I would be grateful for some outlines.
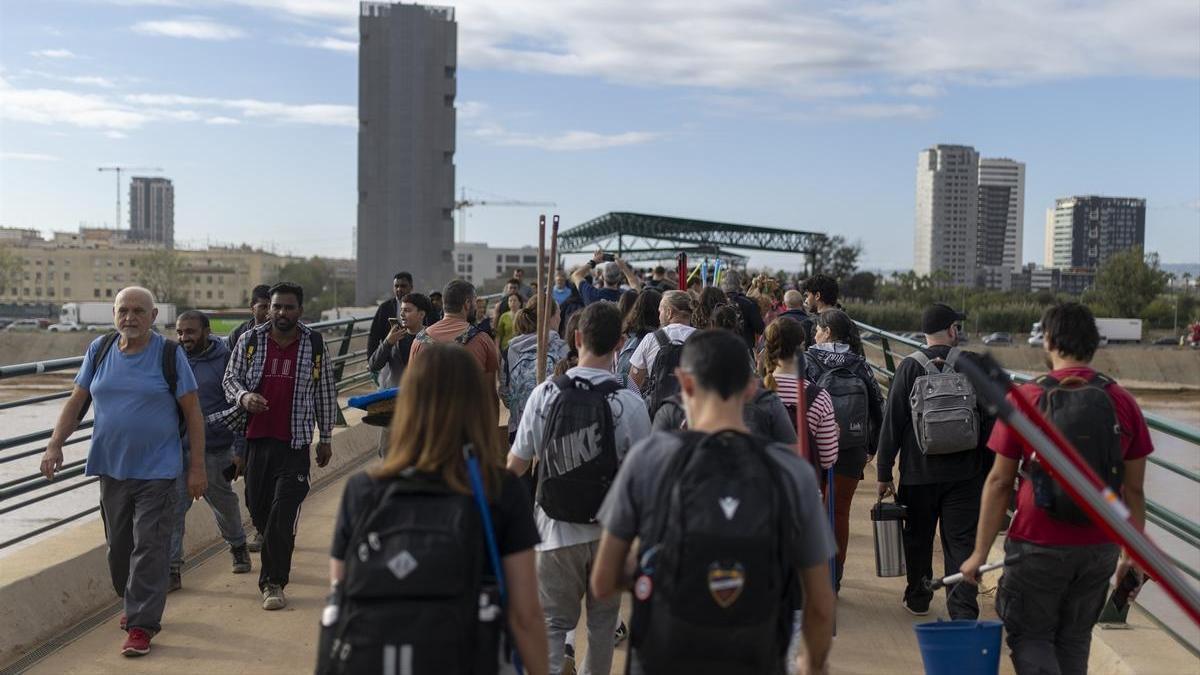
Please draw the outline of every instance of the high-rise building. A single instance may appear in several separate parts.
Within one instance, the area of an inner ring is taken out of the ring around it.
[[[131,178],[129,199],[130,229],[130,238],[136,241],[147,241],[162,244],[167,248],[174,248],[174,192],[172,183],[169,179],[157,177],[140,177],[136,176]]]
[[[979,154],[972,146],[940,145],[919,152],[917,169],[914,250],[914,271],[921,275],[931,275],[938,271],[946,271],[950,283],[957,285],[972,285],[976,282],[979,186]]]
[[[980,158],[978,171],[979,213],[976,249],[976,262],[982,286],[993,288],[1007,288],[1012,273],[1021,272],[1023,247],[1025,163],[1005,158]]]
[[[1047,208],[1045,216],[1043,252],[1043,258],[1042,265],[1047,268],[1053,268],[1054,235],[1055,223],[1055,208]]]
[[[360,6],[357,256],[356,304],[373,304],[390,293],[392,274],[402,270],[412,272],[417,289],[438,288],[455,277],[454,258],[455,107],[457,29],[452,8],[363,1]]]
[[[1096,270],[1114,254],[1138,246],[1144,246],[1146,205],[1146,199],[1093,196],[1074,196],[1055,200],[1052,267],[1060,269]]]

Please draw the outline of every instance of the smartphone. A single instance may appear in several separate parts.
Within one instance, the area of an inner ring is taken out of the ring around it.
[[[393,317],[388,319],[389,325],[389,326],[394,327],[398,325],[399,325],[399,318]]]
[[[611,262],[615,261],[615,255],[611,253],[602,253],[602,259],[607,262]]]

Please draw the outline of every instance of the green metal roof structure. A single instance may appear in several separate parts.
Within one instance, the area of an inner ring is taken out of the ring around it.
[[[802,254],[811,265],[825,235],[820,233],[626,212],[611,212],[559,233],[559,253],[584,253],[599,247],[631,259],[650,260],[671,258],[679,251],[684,251],[691,257],[709,255],[731,258],[731,262],[745,263],[745,256],[728,252],[728,248]]]

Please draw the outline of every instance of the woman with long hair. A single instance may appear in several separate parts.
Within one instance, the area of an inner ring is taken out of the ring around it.
[[[505,616],[527,673],[547,673],[547,644],[544,620],[538,597],[534,548],[539,539],[529,498],[514,476],[503,469],[506,449],[497,430],[497,409],[487,391],[489,384],[476,358],[457,344],[429,344],[405,371],[395,405],[388,452],[378,467],[351,477],[344,490],[331,549],[330,578],[336,589],[343,589],[347,599],[341,612],[388,611],[388,602],[399,615],[408,602],[414,610],[429,603],[427,596],[380,600],[385,587],[367,589],[372,601],[354,606],[355,579],[347,578],[348,559],[369,561],[372,551],[390,551],[384,538],[414,523],[416,528],[429,528],[430,522],[418,522],[437,499],[470,499],[473,492],[464,453],[467,446],[472,446],[480,466],[483,487],[507,588]],[[447,650],[448,628],[437,626],[442,638],[436,644],[404,643],[415,663],[429,663],[421,659],[459,659],[457,672],[468,672],[463,661],[476,660],[475,654],[437,654]],[[462,544],[478,547],[471,558],[484,566],[478,573],[459,571],[469,577],[493,577],[492,568],[483,537]],[[393,585],[420,568],[421,560],[405,561],[401,552],[387,564],[398,579],[388,581]],[[365,537],[357,530],[387,506],[391,528]],[[421,541],[422,548],[451,547],[458,542],[426,538]],[[421,635],[420,625],[389,625],[389,630]],[[437,578],[438,568],[425,569],[423,579]],[[477,609],[480,590],[462,589],[473,598]],[[389,648],[368,644],[359,648],[368,651]],[[459,513],[476,508],[460,501]],[[466,635],[482,632],[465,626]],[[369,627],[354,635],[361,641]]]
[[[843,310],[825,309],[815,317],[814,345],[807,351],[806,374],[811,381],[826,383],[834,395],[835,413],[840,430],[838,459],[833,468],[834,482],[835,537],[837,544],[836,586],[840,586],[848,541],[850,512],[853,496],[868,461],[874,455],[883,415],[883,396],[870,367],[863,356],[861,340],[852,321]]]
[[[631,358],[641,340],[647,335],[659,328],[659,306],[663,294],[656,290],[648,288],[640,292],[629,311],[624,316],[622,331],[625,337],[625,342],[618,354],[615,372],[618,380],[623,386],[637,391],[637,387],[629,376],[631,365]]]
[[[696,329],[701,330],[710,327],[713,313],[717,307],[728,303],[729,299],[725,292],[714,286],[703,287],[699,294],[695,309],[692,315],[692,324]]]
[[[803,352],[806,338],[803,326],[798,322],[789,318],[779,318],[767,326],[759,367],[764,386],[778,394],[789,411],[791,418],[795,421],[800,387],[797,375],[797,358]],[[838,428],[835,420],[832,400],[827,392],[806,379],[805,391],[807,407],[806,419],[810,443],[810,452],[815,452],[817,459],[813,467],[819,466],[822,473],[834,465],[838,455]]]

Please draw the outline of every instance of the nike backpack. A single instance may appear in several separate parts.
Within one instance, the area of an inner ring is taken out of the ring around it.
[[[556,520],[574,523],[593,523],[597,512],[615,477],[618,466],[614,434],[614,421],[608,399],[622,389],[616,381],[607,379],[597,384],[585,379],[561,375],[551,380],[559,392],[546,421],[541,450],[537,464],[536,500],[547,516]]]

